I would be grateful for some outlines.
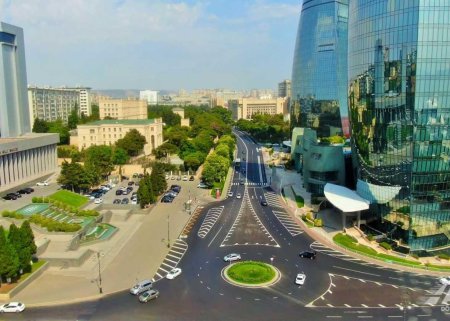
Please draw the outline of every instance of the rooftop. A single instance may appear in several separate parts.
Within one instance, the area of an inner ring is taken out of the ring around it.
[[[83,125],[111,125],[115,124],[122,125],[146,125],[156,123],[155,119],[127,119],[121,120],[111,119],[105,120],[100,120],[92,122]],[[84,126],[82,125],[77,125],[80,126]]]

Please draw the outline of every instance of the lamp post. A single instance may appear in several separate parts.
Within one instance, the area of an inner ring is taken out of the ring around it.
[[[409,295],[410,294],[406,293],[402,295],[402,302],[400,307],[399,308],[403,313],[403,320],[406,321],[407,319],[407,311],[412,309],[412,307],[409,300]]]
[[[167,248],[170,248],[170,213],[168,210],[167,219]]]
[[[101,256],[100,252],[97,252],[98,266],[98,281],[99,293],[101,294],[103,293],[102,286],[101,268],[100,261],[100,256]]]

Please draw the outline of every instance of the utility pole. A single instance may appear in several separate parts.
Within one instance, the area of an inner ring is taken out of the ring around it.
[[[102,286],[101,268],[100,261],[100,252],[97,252],[98,266],[98,279],[99,293],[101,294],[103,293]]]
[[[167,218],[167,247],[170,248],[170,211],[168,211]]]

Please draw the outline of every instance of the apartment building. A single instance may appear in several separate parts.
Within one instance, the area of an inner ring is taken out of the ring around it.
[[[158,101],[158,91],[148,90],[142,90],[144,91],[140,91],[140,93],[139,98],[142,100],[146,100],[149,105],[157,105]]]
[[[103,98],[99,100],[99,107],[100,119],[105,119],[105,117],[108,117],[121,120],[128,119],[147,119],[147,101],[145,100],[128,98],[128,99]]]
[[[250,120],[256,114],[267,114],[271,115],[280,114],[287,114],[287,98],[264,99],[250,98],[243,98],[241,99],[230,100],[228,103],[228,109],[232,111],[232,115],[235,120],[244,119]]]
[[[146,139],[147,143],[144,147],[144,154],[149,155],[156,148],[162,144],[163,140],[162,130],[163,126],[162,118],[158,118],[154,119],[135,119],[117,120],[113,119],[97,121],[77,126],[78,136],[71,136],[71,145],[77,145],[79,150],[87,148],[93,145],[114,145],[117,141],[125,136],[128,131],[135,129],[139,131]]]

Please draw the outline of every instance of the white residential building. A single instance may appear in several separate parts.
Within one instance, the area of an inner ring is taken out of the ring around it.
[[[140,99],[142,100],[146,100],[149,105],[156,105],[158,102],[158,91],[148,90],[142,90],[144,91],[140,91]]]

